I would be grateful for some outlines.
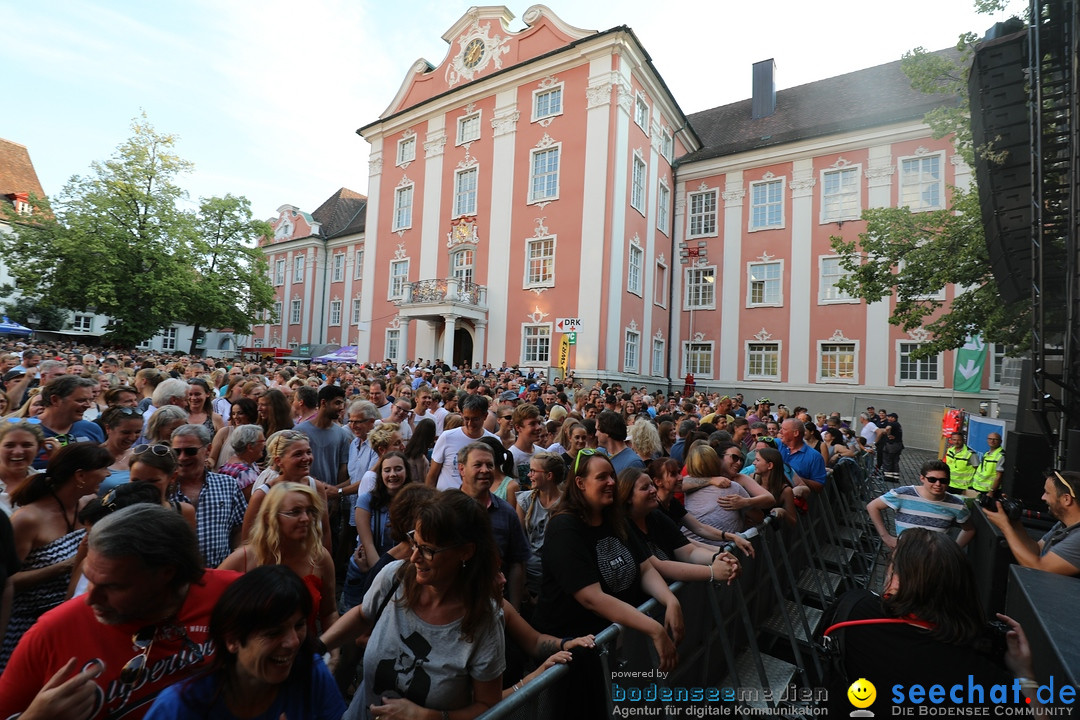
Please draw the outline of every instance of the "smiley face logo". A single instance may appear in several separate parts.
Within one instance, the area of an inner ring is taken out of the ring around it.
[[[854,707],[864,709],[873,704],[876,698],[876,688],[871,682],[864,678],[860,678],[852,683],[847,692],[848,699]]]

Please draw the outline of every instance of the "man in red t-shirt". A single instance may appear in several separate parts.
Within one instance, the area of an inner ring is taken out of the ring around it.
[[[87,592],[44,614],[19,642],[0,680],[0,719],[21,713],[21,720],[102,720],[122,717],[126,720],[141,719],[160,691],[202,669],[216,652],[208,632],[210,614],[219,596],[238,573],[204,569],[194,530],[180,514],[158,505],[142,504],[125,508],[96,523],[90,534],[88,551],[82,570],[90,585]]]

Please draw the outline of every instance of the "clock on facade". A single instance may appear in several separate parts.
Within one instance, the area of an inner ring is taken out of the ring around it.
[[[484,42],[481,38],[475,38],[466,45],[463,54],[463,62],[466,67],[471,69],[476,67],[483,58],[486,50]]]

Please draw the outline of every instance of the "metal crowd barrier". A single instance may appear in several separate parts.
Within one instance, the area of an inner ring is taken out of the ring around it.
[[[610,717],[637,715],[691,717],[690,706],[732,705],[724,714],[735,717],[752,715],[750,708],[767,707],[787,718],[811,716],[822,699],[821,664],[810,644],[825,609],[845,589],[864,586],[871,576],[865,563],[875,561],[881,545],[867,535],[865,519],[859,515],[867,493],[856,486],[841,497],[834,489],[811,498],[810,513],[802,515],[794,529],[772,519],[743,533],[756,547],[753,559],[738,554],[744,570],[735,584],[673,583],[670,587],[682,605],[687,633],[678,648],[680,665],[661,682],[677,698],[665,703],[646,699],[618,701],[611,697],[612,682],[628,693],[631,682],[622,682],[630,673],[653,671],[659,664],[651,641],[642,634],[614,623],[597,636]],[[547,720],[555,717],[548,693],[570,669],[557,664],[480,716],[481,720]],[[662,621],[663,608],[652,599],[638,609]],[[695,689],[707,695],[699,701],[690,700]]]

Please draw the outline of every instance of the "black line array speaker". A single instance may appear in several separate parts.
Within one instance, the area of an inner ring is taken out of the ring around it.
[[[992,270],[1003,301],[1011,303],[1030,297],[1032,277],[1030,128],[1027,107],[1027,31],[1023,30],[981,43],[975,53],[968,84],[974,145],[976,149],[975,168],[982,217]],[[985,146],[993,150],[993,160],[978,151]]]
[[[1007,495],[1023,501],[1026,507],[1033,509],[1045,509],[1041,500],[1045,479],[1044,471],[1054,465],[1054,454],[1048,439],[1042,434],[1008,431],[1007,436],[1004,472],[1002,486]]]

